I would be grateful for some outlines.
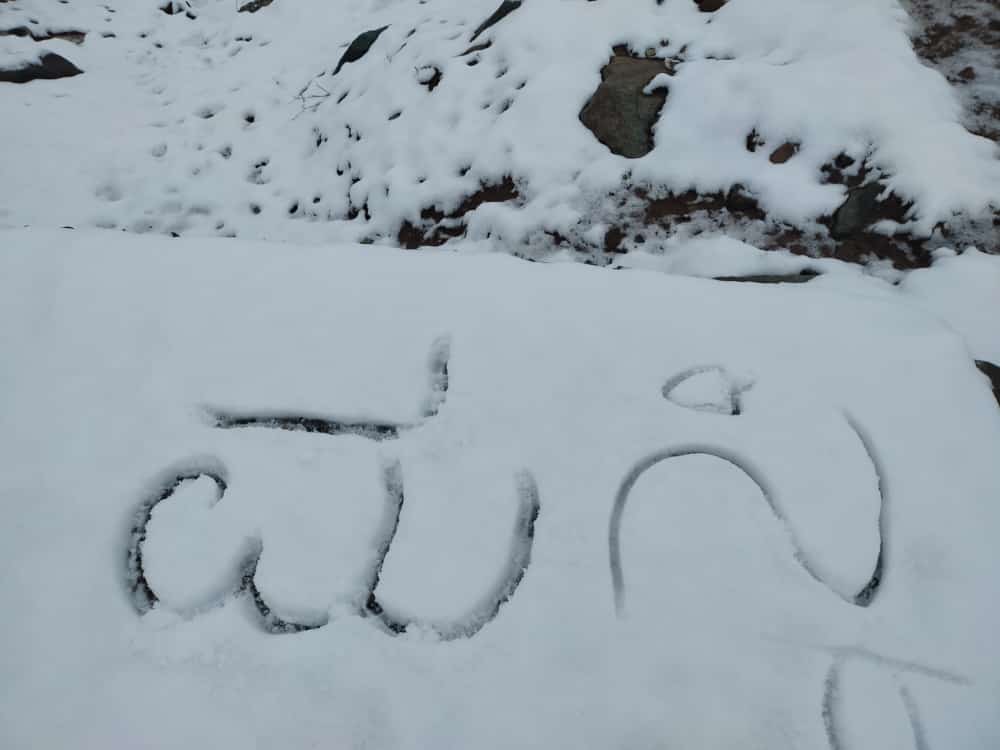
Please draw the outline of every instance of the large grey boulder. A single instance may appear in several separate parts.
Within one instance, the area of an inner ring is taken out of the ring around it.
[[[602,70],[602,82],[579,114],[580,121],[613,153],[630,158],[640,158],[653,149],[652,129],[667,98],[667,91],[661,87],[646,95],[643,90],[656,75],[667,72],[664,61],[657,58],[637,58],[630,55],[624,48],[618,47],[608,64]]]

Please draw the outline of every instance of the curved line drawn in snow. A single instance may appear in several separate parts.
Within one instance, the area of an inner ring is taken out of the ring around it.
[[[918,707],[914,699],[910,690],[904,685],[899,685],[899,691],[900,697],[907,715],[913,735],[914,741],[914,750],[931,750],[926,737],[926,733],[920,716]]]
[[[753,386],[751,382],[741,382],[730,374],[726,368],[720,365],[703,365],[689,368],[669,378],[662,388],[662,394],[665,399],[679,406],[696,410],[737,416],[742,413],[742,394]],[[693,404],[683,402],[672,395],[677,388],[690,379],[716,372],[725,384],[728,392],[724,399],[716,402],[711,401]]]
[[[821,577],[806,556],[786,518],[774,499],[774,493],[759,470],[749,461],[720,447],[708,445],[687,445],[655,452],[636,463],[626,475],[620,486],[615,498],[609,523],[609,559],[615,608],[619,616],[624,614],[625,584],[621,556],[621,525],[627,500],[635,484],[645,472],[661,462],[676,458],[700,455],[712,457],[726,462],[743,472],[758,488],[773,515],[783,525],[795,559],[812,578],[836,593]],[[867,607],[873,600],[883,579],[885,540],[885,485],[882,472],[867,436],[850,416],[845,414],[848,424],[861,441],[875,469],[880,497],[879,528],[879,551],[872,576],[857,595],[847,598],[837,593],[838,597],[856,606]]]
[[[161,479],[153,484],[153,489],[135,511],[130,528],[126,567],[126,582],[134,608],[140,614],[148,613],[159,600],[146,578],[143,562],[143,547],[154,508],[160,503],[169,498],[185,483],[206,476],[216,483],[216,496],[213,506],[221,500],[227,489],[226,471],[221,463],[212,459],[202,459],[169,469],[161,474]]]
[[[879,547],[873,572],[868,582],[854,598],[854,602],[857,606],[866,607],[871,604],[881,585],[884,575],[884,567],[888,535],[888,524],[887,507],[888,491],[885,477],[885,473],[869,435],[850,413],[844,411],[844,418],[863,446],[876,474],[880,503],[878,518],[879,538]]]
[[[380,546],[380,554],[365,608],[367,613],[377,618],[389,633],[402,634],[412,625],[429,628],[443,640],[472,637],[497,616],[501,607],[515,594],[530,564],[535,532],[535,523],[540,512],[540,500],[536,482],[530,472],[522,471],[517,477],[519,509],[514,525],[508,562],[494,586],[465,616],[449,622],[436,622],[404,617],[392,613],[393,605],[383,605],[375,594],[383,564],[398,526],[404,500],[401,475],[395,493],[396,505],[393,519],[385,543]]]
[[[514,595],[530,563],[534,534],[534,525],[541,508],[536,482],[529,472],[523,470],[517,477],[519,509],[515,522],[508,561],[496,583],[466,616],[450,622],[432,622],[393,615],[378,602],[376,592],[384,563],[398,529],[405,496],[402,469],[398,461],[393,459],[384,466],[383,477],[386,493],[386,516],[376,541],[367,590],[359,599],[358,615],[374,616],[388,634],[401,634],[412,624],[431,628],[443,640],[472,637],[496,617],[501,607]],[[257,428],[302,431],[333,435],[354,435],[378,442],[397,439],[404,432],[437,415],[445,403],[448,387],[449,338],[441,337],[434,342],[429,360],[430,393],[422,409],[423,420],[415,424],[359,421],[286,414],[239,413],[217,409],[207,409],[213,427],[218,429]],[[185,483],[206,475],[216,483],[216,496],[213,506],[223,499],[228,487],[225,469],[218,461],[204,461],[165,472],[153,491],[135,512],[128,545],[126,579],[134,608],[141,615],[147,613],[160,601],[148,579],[143,564],[143,549],[154,507],[169,498]],[[211,606],[218,606],[231,596],[249,595],[263,629],[272,634],[298,633],[323,627],[330,621],[328,615],[309,622],[296,622],[284,619],[268,603],[254,579],[265,547],[262,538],[255,538],[232,587],[213,600]],[[201,606],[177,613],[190,618],[207,608]]]
[[[821,714],[830,750],[844,750],[837,727],[835,703],[839,693],[839,683],[841,659],[835,658],[825,678]]]
[[[845,656],[837,655],[833,660],[824,682],[821,714],[828,743],[830,750],[852,750],[842,741],[843,712],[839,702],[844,689],[841,673],[846,660]],[[931,750],[928,742],[917,704],[910,690],[900,682],[897,674],[896,679],[898,696],[904,709],[914,750]],[[932,675],[948,681],[964,683],[964,679],[946,678],[937,675]]]

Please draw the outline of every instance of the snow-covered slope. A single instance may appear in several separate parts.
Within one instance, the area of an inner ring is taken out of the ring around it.
[[[905,293],[870,279],[830,276],[802,285],[764,286],[430,251],[418,254],[362,246],[306,247],[240,241],[144,238],[109,232],[32,230],[0,232],[0,454],[0,597],[0,745],[6,748],[206,747],[525,748],[992,748],[1000,745],[997,571],[1000,566],[1000,413],[962,338],[920,308],[938,269]],[[948,261],[959,276],[973,255]]]
[[[934,245],[973,242],[988,251],[996,249],[1000,203],[1000,162],[995,142],[964,129],[960,102],[946,78],[916,57],[907,34],[914,26],[895,0],[732,0],[707,13],[691,0],[530,0],[500,5],[510,11],[490,26],[497,0],[277,0],[253,12],[238,12],[236,0],[189,0],[159,7],[150,0],[121,4],[13,0],[0,9],[0,27],[25,27],[36,39],[0,36],[0,49],[21,57],[41,48],[60,54],[85,72],[70,79],[2,85],[5,115],[0,122],[0,220],[8,225],[107,227],[134,231],[313,241],[346,240],[417,246],[467,237],[516,254],[548,255],[561,249],[606,261],[606,252],[664,252],[664,241],[719,227],[760,246],[851,258],[884,257],[902,266],[926,263]],[[662,110],[652,123],[652,151],[636,159],[614,154],[579,119],[582,110],[601,85],[601,69],[611,60],[643,63],[649,92],[668,92]],[[69,29],[87,34],[81,41],[45,37]]]
[[[0,0],[0,601],[0,748],[242,748],[744,750],[994,750],[1000,747],[1000,327],[1000,129],[1000,10],[985,0]]]

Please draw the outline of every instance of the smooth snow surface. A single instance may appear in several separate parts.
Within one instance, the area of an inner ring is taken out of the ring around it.
[[[58,38],[35,45],[64,55],[86,72],[72,79],[3,86],[4,115],[0,120],[0,224],[121,228],[131,231],[310,241],[351,240],[395,245],[400,226],[433,205],[446,215],[482,186],[513,178],[517,200],[482,204],[464,217],[467,238],[524,254],[550,254],[555,233],[595,245],[620,212],[618,198],[629,184],[708,193],[743,184],[772,219],[822,231],[813,220],[832,213],[846,197],[843,185],[823,184],[821,167],[843,152],[885,174],[885,186],[914,204],[901,225],[885,224],[879,229],[925,235],[958,213],[988,222],[1000,195],[1000,165],[995,144],[962,128],[960,101],[944,77],[919,61],[906,34],[912,24],[895,0],[733,0],[716,13],[701,13],[692,0],[528,0],[474,40],[474,31],[496,8],[499,0],[277,0],[255,13],[237,13],[235,0],[190,0],[191,13],[166,14],[151,0],[99,3],[13,0],[0,11],[10,25],[28,25],[39,34],[70,27],[88,34],[80,46]],[[678,59],[651,153],[637,161],[614,155],[579,122],[579,113],[597,87],[613,46],[623,44],[639,55]],[[337,69],[341,56],[356,36],[385,27],[365,55]],[[33,42],[0,36],[0,60],[25,54]],[[793,159],[776,165],[767,156],[786,141],[801,146]],[[745,145],[752,131],[767,145],[752,154]]]
[[[994,313],[1000,301],[1000,258],[969,248],[960,255],[940,250],[932,269],[919,270],[907,276],[901,283],[902,290],[952,325],[968,343],[971,351],[978,358],[1000,364],[1000,327]]]
[[[1000,412],[962,337],[920,306],[961,276],[985,277],[974,254],[945,260],[905,289],[846,275],[802,285],[764,286],[446,253],[128,236],[119,232],[20,230],[0,232],[0,454],[0,598],[0,746],[7,748],[628,748],[985,750],[1000,747],[1000,605],[995,594],[1000,558]]]

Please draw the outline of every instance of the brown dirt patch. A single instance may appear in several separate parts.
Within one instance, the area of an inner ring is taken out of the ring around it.
[[[965,126],[973,133],[1000,142],[1000,4],[995,0],[901,0],[903,5],[916,22],[917,29],[913,39],[914,49],[926,64],[936,69],[956,86],[965,108]]]
[[[486,203],[499,203],[515,201],[521,197],[513,180],[509,175],[497,183],[485,183],[474,193],[466,197],[454,211],[446,214],[435,206],[426,207],[421,211],[420,220],[416,222],[405,220],[398,231],[397,240],[400,246],[410,249],[426,246],[440,246],[450,239],[464,236],[467,227],[463,220],[464,216]]]

